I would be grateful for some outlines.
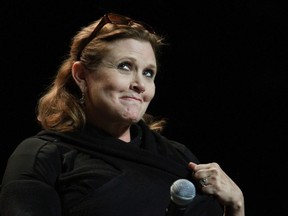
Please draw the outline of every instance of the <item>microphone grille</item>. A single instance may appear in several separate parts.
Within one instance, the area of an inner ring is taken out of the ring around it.
[[[183,205],[188,205],[194,198],[196,194],[196,190],[194,184],[190,181],[186,179],[178,179],[171,185],[170,190],[171,200],[178,205],[185,206]]]

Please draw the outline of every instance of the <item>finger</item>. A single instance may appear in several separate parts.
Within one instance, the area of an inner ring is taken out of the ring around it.
[[[197,164],[193,162],[189,162],[188,164],[188,168],[192,169],[193,171],[197,165]]]
[[[189,162],[188,167],[195,172],[199,171],[197,170],[205,169],[209,169],[213,167],[213,163],[201,164],[197,164],[193,162]]]

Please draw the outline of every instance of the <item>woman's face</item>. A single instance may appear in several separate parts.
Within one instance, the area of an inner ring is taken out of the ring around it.
[[[155,85],[154,81],[156,73],[156,62],[155,55],[150,43],[133,39],[122,39],[109,44],[109,50],[96,70],[91,73],[85,73],[85,79],[87,87],[87,94],[85,99],[85,103],[88,121],[91,121],[97,125],[102,122],[121,124],[129,124],[134,123],[140,120],[144,114],[155,93]]]

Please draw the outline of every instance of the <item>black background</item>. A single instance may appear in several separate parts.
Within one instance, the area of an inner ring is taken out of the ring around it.
[[[2,1],[0,10],[1,33],[1,79],[0,92],[2,121],[1,122],[1,177],[8,157],[21,140],[37,132],[39,128],[36,122],[34,109],[39,95],[49,83],[68,51],[71,37],[83,26],[102,16],[105,12],[112,11],[124,14],[151,24],[158,33],[165,35],[169,45],[166,49],[161,64],[161,70],[156,80],[157,94],[149,109],[150,113],[168,118],[168,126],[164,132],[165,135],[186,145],[204,162],[217,161],[231,178],[242,188],[245,196],[247,215],[285,215],[287,202],[287,126],[288,97],[287,52],[288,39],[287,28],[287,3],[267,0],[235,1],[225,0],[184,1],[180,0],[170,2],[162,0],[146,1],[119,0],[113,1],[93,1],[89,0],[77,1],[12,1]]]

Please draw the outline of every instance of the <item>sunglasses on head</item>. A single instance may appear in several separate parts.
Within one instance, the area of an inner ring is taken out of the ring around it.
[[[82,52],[87,45],[94,39],[99,31],[108,23],[116,24],[121,25],[125,25],[130,26],[136,23],[140,25],[149,32],[153,34],[155,34],[155,32],[153,28],[147,24],[143,22],[131,19],[129,17],[114,13],[106,13],[101,19],[98,24],[95,28],[87,38],[83,40],[84,41],[80,44],[77,56],[77,60],[81,60],[80,59]]]

